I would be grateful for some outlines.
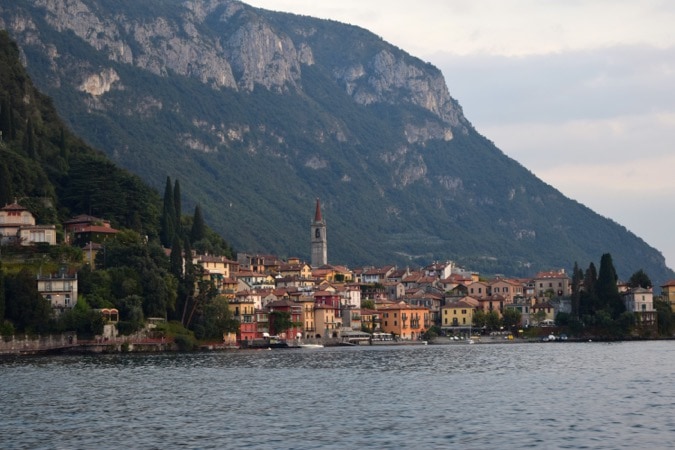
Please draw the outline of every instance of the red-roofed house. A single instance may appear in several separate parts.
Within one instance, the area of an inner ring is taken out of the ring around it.
[[[27,208],[23,207],[16,201],[0,209],[0,244],[8,244],[18,242],[22,245],[29,245],[39,243],[45,243],[52,245],[56,245],[56,229],[55,225],[37,225],[34,217]]]

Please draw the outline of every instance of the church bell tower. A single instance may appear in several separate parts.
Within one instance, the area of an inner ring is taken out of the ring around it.
[[[326,224],[322,217],[320,203],[318,197],[316,201],[316,206],[314,219],[311,225],[311,267],[316,268],[327,264],[327,247]]]

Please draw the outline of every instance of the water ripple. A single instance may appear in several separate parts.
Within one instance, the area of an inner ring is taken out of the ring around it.
[[[668,448],[675,429],[675,395],[670,388],[670,377],[675,371],[675,342],[643,342],[635,343],[496,344],[492,345],[329,348],[313,351],[291,350],[188,354],[116,355],[14,359],[0,361],[0,441],[3,449],[85,449],[94,448],[195,449],[246,448],[259,449],[336,449],[367,447],[382,449],[443,448],[591,448],[595,449]]]

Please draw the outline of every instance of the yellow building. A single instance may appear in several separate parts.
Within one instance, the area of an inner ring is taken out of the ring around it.
[[[464,297],[459,300],[441,307],[441,327],[449,329],[455,328],[459,329],[464,328],[470,328],[473,323],[473,318],[475,310],[479,307],[479,301],[471,297]]]
[[[407,340],[414,340],[421,339],[422,335],[431,325],[429,321],[429,309],[425,307],[411,306],[402,301],[398,303],[389,304],[378,306],[378,310],[381,314],[381,328],[384,333],[392,333],[402,339]]]
[[[316,336],[315,318],[314,311],[314,298],[308,295],[301,295],[296,301],[302,308],[302,312],[301,319],[304,337],[308,339]]]
[[[316,325],[315,337],[319,338],[322,337],[328,338],[337,337],[342,326],[342,320],[339,316],[339,309],[336,309],[333,305],[319,304],[314,304],[314,321]]]
[[[675,280],[669,280],[666,284],[661,286],[663,299],[669,302],[671,307],[671,311],[675,312]]]

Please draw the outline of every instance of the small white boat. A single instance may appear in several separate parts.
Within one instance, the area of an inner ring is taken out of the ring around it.
[[[298,347],[301,348],[323,348],[325,347],[321,344],[312,344],[306,343],[308,344],[298,344]]]

